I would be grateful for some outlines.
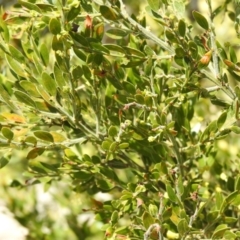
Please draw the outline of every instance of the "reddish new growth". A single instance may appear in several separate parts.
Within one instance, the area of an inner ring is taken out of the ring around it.
[[[86,28],[92,28],[92,20],[90,16],[88,15],[87,15],[85,20],[85,24]]]

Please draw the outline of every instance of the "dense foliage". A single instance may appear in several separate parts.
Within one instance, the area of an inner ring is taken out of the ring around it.
[[[129,10],[121,0],[55,0],[37,0],[21,1],[8,11],[2,11],[0,22],[1,71],[0,78],[0,99],[1,103],[0,122],[1,131],[0,140],[0,166],[18,171],[12,184],[4,183],[8,199],[7,204],[22,224],[30,229],[29,239],[68,239],[238,239],[240,235],[239,227],[240,183],[238,147],[240,90],[238,85],[240,69],[236,53],[238,46],[230,42],[223,42],[215,32],[222,24],[214,20],[218,17],[231,19],[230,28],[237,37],[239,33],[239,4],[227,1],[213,9],[211,0],[207,1],[207,15],[193,10],[193,23],[188,20],[186,12],[188,1],[180,0],[147,0],[145,13],[130,16]],[[66,210],[57,221],[56,216],[57,209],[51,206],[41,214],[35,192],[38,186],[34,184],[41,184],[52,193],[52,201],[63,206]],[[77,218],[84,212],[94,213],[95,219],[90,227],[87,222],[79,223]],[[100,192],[109,192],[108,199],[100,200],[94,195]],[[17,157],[23,162],[19,166]],[[17,191],[22,194],[16,198]]]

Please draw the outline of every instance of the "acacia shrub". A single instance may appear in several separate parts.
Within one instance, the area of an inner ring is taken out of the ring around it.
[[[2,154],[1,167],[7,165],[14,153],[24,149],[28,170],[25,174],[28,186],[39,182],[48,186],[55,182],[67,181],[71,186],[72,191],[93,196],[100,191],[111,193],[113,200],[103,202],[95,202],[91,209],[104,225],[105,239],[220,239],[236,239],[240,236],[238,219],[239,191],[239,160],[229,152],[221,150],[221,144],[226,144],[226,138],[233,144],[239,144],[236,136],[239,132],[238,120],[239,102],[239,69],[235,45],[221,43],[215,33],[215,17],[221,13],[228,13],[238,34],[238,12],[228,11],[229,1],[213,10],[208,0],[209,17],[193,10],[194,26],[188,22],[185,15],[186,1],[147,1],[146,14],[155,21],[160,30],[157,34],[148,29],[146,17],[130,16],[122,0],[116,1],[43,1],[39,0],[25,1],[20,0],[11,11],[2,11],[0,45],[2,54],[1,95],[2,110],[0,115],[1,125],[0,145]],[[23,182],[15,180],[11,186],[26,187]],[[77,227],[72,223],[72,228],[77,235]],[[202,30],[193,33],[196,27]],[[87,238],[89,233],[81,236]],[[69,181],[63,177],[68,175]]]

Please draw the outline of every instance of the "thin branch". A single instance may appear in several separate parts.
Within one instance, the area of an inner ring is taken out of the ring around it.
[[[129,16],[126,10],[126,9],[125,5],[124,5],[122,0],[119,0],[120,4],[120,7],[121,13],[124,19],[125,19],[133,25],[133,26],[138,28],[147,38],[151,39],[156,43],[162,47],[164,49],[170,53],[173,54],[175,53],[174,49],[165,42],[160,39],[150,31],[147,30],[134,20]]]

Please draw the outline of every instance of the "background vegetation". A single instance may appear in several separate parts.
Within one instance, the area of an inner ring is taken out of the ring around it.
[[[236,239],[240,237],[239,224],[240,184],[238,147],[239,143],[239,106],[240,90],[238,85],[240,68],[238,63],[239,9],[238,2],[224,1],[216,4],[208,0],[203,7],[191,14],[189,2],[182,0],[147,0],[136,6],[135,1],[127,1],[125,6],[122,0],[62,1],[21,0],[13,7],[7,10],[1,10],[0,31],[1,65],[0,84],[1,122],[0,149],[1,185],[0,194],[9,209],[13,212],[20,223],[29,229],[28,239],[223,239]],[[233,38],[224,39],[223,34],[226,29]],[[228,28],[221,27],[227,22]],[[190,13],[192,20],[188,19]]]

